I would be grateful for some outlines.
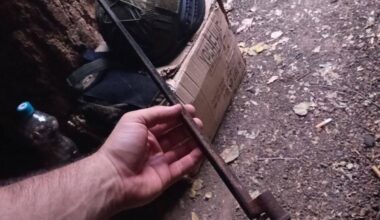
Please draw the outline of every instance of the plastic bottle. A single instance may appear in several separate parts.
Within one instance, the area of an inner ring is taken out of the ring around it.
[[[75,144],[68,138],[60,133],[58,121],[55,117],[39,111],[35,110],[31,103],[27,102],[22,102],[17,108],[17,113],[19,114],[21,121],[21,132],[26,139],[39,151],[46,157],[48,163],[60,164],[68,162],[76,156],[77,152],[77,148]]]

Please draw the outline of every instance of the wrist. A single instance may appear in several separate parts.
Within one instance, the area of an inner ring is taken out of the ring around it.
[[[106,193],[104,201],[105,201],[104,207],[106,207],[106,216],[111,216],[122,210],[124,208],[123,205],[125,192],[125,188],[123,185],[122,179],[116,168],[112,162],[108,157],[101,152],[97,152],[91,155],[89,159],[97,166],[97,171],[95,175],[99,175],[102,184],[100,186],[102,190]]]

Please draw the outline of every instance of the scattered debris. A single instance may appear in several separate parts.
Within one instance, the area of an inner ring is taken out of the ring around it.
[[[271,84],[279,79],[279,76],[273,76],[267,81],[267,85]]]
[[[252,26],[253,18],[247,18],[245,19],[241,22],[241,24],[239,28],[238,28],[236,32],[239,33],[243,32],[247,30]]]
[[[276,31],[271,33],[271,38],[273,39],[277,39],[283,35],[283,32],[281,31]]]
[[[321,129],[322,128],[328,124],[332,122],[332,118],[329,118],[325,120],[315,126],[317,129]]]
[[[249,132],[246,130],[240,130],[236,133],[240,136],[244,136],[245,138],[255,140],[258,135],[258,133],[256,133],[253,131]],[[257,103],[253,101],[252,104],[256,105]]]
[[[322,77],[327,83],[327,84],[331,86],[335,80],[337,80],[341,78],[339,74],[335,72],[335,69],[338,68],[331,63],[326,63],[324,64],[320,64],[321,71],[320,72],[320,73]]]
[[[314,102],[303,102],[298,104],[293,107],[293,110],[297,115],[302,116],[306,116],[308,113],[308,111],[313,109],[316,105]]]
[[[196,179],[192,184],[192,186],[189,193],[190,198],[194,199],[195,198],[199,195],[199,192],[197,192],[203,188],[203,180],[199,179]]]
[[[226,164],[230,163],[234,161],[239,157],[240,153],[240,151],[239,146],[235,145],[232,145],[231,147],[224,150],[220,155],[225,162]]]
[[[375,219],[380,207],[378,201],[380,194],[378,188],[380,181],[374,171],[370,170],[373,164],[380,171],[380,125],[379,104],[379,69],[376,65],[379,59],[378,46],[380,39],[380,31],[378,27],[380,0],[358,1],[346,1],[329,0],[324,4],[311,4],[307,1],[265,1],[233,0],[234,9],[229,15],[231,23],[236,22],[234,30],[238,29],[244,18],[253,18],[251,27],[236,37],[247,62],[247,75],[216,140],[217,148],[220,152],[233,145],[246,144],[245,150],[239,149],[239,157],[230,164],[236,174],[251,190],[252,195],[256,189],[261,191],[269,185],[276,194],[285,196],[288,201],[287,207],[295,219]],[[197,204],[193,206],[188,205],[184,211],[196,211],[200,218],[209,219],[243,219],[242,209],[234,210],[236,201],[230,201],[233,205],[225,204],[230,198],[224,195],[225,187],[217,185],[213,188],[202,189],[197,197]],[[209,174],[213,167],[207,166],[207,172],[201,174],[205,184],[218,182]],[[300,117],[294,112],[293,107],[302,102],[313,102],[312,106],[305,105]],[[316,191],[321,191],[312,201],[308,198]],[[213,197],[207,201],[206,191],[212,191]],[[232,217],[224,215],[224,209],[230,209]],[[275,32],[282,30],[282,35],[275,40]],[[190,197],[186,196],[190,204],[194,204]],[[370,137],[365,140],[366,133]],[[194,207],[201,209],[186,209]],[[370,28],[364,29],[367,24]]]
[[[374,135],[370,134],[365,134],[363,138],[363,140],[365,147],[370,148],[374,147],[376,143],[376,139]]]

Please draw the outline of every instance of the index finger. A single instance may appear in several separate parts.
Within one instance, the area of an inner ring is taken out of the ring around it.
[[[134,122],[143,124],[147,126],[148,128],[156,125],[156,124],[172,122],[173,121],[178,120],[180,115],[181,115],[182,107],[180,104],[176,104],[178,105],[170,106],[157,106],[128,113],[123,116],[123,120],[125,120],[129,122]],[[193,106],[187,105],[186,104],[185,109],[191,113],[189,114],[194,114],[195,110]]]

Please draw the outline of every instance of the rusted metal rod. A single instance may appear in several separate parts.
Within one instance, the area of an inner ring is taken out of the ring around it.
[[[243,210],[250,219],[257,217],[267,211],[267,203],[275,203],[274,198],[271,193],[268,197],[268,194],[264,195],[262,200],[258,201],[253,201],[248,192],[243,186],[237,178],[226,165],[222,159],[213,149],[213,148],[205,137],[201,133],[190,115],[183,109],[182,113],[183,119],[196,141],[197,141],[206,157],[212,165],[235,198]],[[151,77],[160,89],[167,100],[170,104],[181,104],[177,98],[161,76],[159,74],[155,67],[131,35],[111,9],[105,0],[97,0],[110,17],[130,45],[142,61]],[[289,218],[283,218],[285,212],[277,205],[273,210],[269,204],[271,210],[279,213],[266,213],[273,219],[291,219]],[[265,203],[263,205],[259,202]],[[270,200],[269,202],[264,199]]]

